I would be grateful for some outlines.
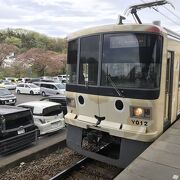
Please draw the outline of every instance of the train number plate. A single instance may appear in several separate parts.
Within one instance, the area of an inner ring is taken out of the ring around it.
[[[131,119],[130,122],[131,125],[140,126],[148,126],[148,121],[143,120],[139,120]]]

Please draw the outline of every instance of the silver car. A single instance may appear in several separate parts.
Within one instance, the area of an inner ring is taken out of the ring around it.
[[[40,85],[40,94],[41,92],[42,96],[51,95],[64,95],[65,93],[65,85],[61,83],[47,82],[41,82]]]

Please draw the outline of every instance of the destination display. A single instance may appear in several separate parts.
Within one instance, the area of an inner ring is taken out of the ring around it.
[[[143,35],[126,34],[124,35],[118,35],[110,37],[110,48],[120,48],[135,47],[147,47],[148,45],[147,40],[147,36]]]

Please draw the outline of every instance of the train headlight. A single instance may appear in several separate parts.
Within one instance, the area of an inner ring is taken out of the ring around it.
[[[138,107],[130,107],[130,116],[134,118],[149,119],[151,118],[151,109],[150,108]]]
[[[67,103],[67,106],[75,108],[76,106],[75,100],[76,99],[72,98],[67,97],[66,99]]]
[[[143,113],[143,109],[141,108],[134,108],[133,113],[133,115],[138,117],[142,117]]]

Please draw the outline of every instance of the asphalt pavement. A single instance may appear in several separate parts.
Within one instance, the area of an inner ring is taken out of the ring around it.
[[[16,105],[27,102],[32,101],[37,101],[43,98],[43,96],[41,95],[37,95],[23,94],[18,94],[13,90],[14,91],[10,91],[17,97],[17,101]]]
[[[17,101],[16,105],[19,104],[31,101],[37,101],[43,98],[41,95],[33,95],[19,94],[15,94],[16,98],[17,96]]]

